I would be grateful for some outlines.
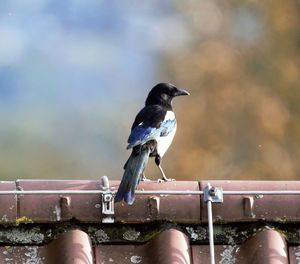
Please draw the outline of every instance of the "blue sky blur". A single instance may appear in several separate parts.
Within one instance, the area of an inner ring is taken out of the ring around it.
[[[182,24],[183,19],[173,8],[171,1],[156,1],[146,2],[136,1],[129,3],[125,1],[73,0],[60,1],[56,0],[5,0],[0,2],[0,111],[1,133],[0,140],[3,171],[9,173],[1,177],[32,177],[31,175],[43,177],[74,177],[74,175],[55,175],[56,170],[60,173],[60,167],[75,167],[68,172],[73,173],[79,168],[90,173],[89,177],[97,177],[103,174],[121,171],[121,164],[127,154],[125,150],[126,141],[135,112],[141,107],[148,91],[155,83],[165,79],[159,72],[159,58],[163,52],[172,52],[186,44],[189,39]],[[61,160],[59,165],[46,159]],[[44,169],[40,169],[42,163],[46,163]]]

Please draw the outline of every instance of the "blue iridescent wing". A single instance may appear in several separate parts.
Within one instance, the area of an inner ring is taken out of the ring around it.
[[[162,122],[158,128],[152,127],[145,127],[141,124],[137,126],[132,130],[130,135],[128,139],[128,144],[127,149],[131,148],[138,145],[142,145],[146,143],[147,141],[152,140],[156,140],[157,138],[166,136],[175,128],[176,124],[176,119],[172,119],[174,120],[166,120]]]

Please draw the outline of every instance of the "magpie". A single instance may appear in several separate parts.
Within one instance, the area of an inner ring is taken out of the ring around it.
[[[123,200],[130,205],[133,204],[135,198],[134,195],[137,185],[144,176],[144,171],[150,157],[154,157],[156,164],[160,170],[162,176],[162,180],[167,181],[172,180],[167,178],[161,166],[161,160],[171,143],[176,132],[177,122],[172,107],[172,99],[177,96],[190,95],[187,91],[180,89],[169,83],[159,83],[151,89],[146,99],[145,106],[137,115],[131,128],[131,132],[128,141],[127,149],[132,149],[132,153],[124,166],[124,173],[122,179],[115,197],[115,202],[119,202]]]

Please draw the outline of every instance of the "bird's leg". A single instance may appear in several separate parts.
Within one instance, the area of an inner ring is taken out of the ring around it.
[[[158,165],[158,169],[159,168],[162,175],[162,179],[159,180],[163,181],[167,181],[165,182],[169,181],[173,181],[176,179],[171,178],[167,178],[161,166],[162,165]]]
[[[166,182],[169,181],[173,181],[176,179],[168,178],[167,178],[160,164],[161,162],[161,157],[158,155],[156,155],[155,160],[155,162],[159,169],[161,173],[162,177],[162,178],[157,181],[160,182],[164,182],[162,181]]]

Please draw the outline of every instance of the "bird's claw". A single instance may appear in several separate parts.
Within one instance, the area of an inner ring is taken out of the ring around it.
[[[153,180],[146,178],[142,178],[141,181],[144,182],[151,182]]]
[[[174,181],[176,181],[176,179],[164,177],[165,178],[158,179],[157,182],[160,183]]]
[[[152,180],[147,178],[146,177],[144,173],[143,172],[141,179],[141,181],[145,182],[149,182]]]

